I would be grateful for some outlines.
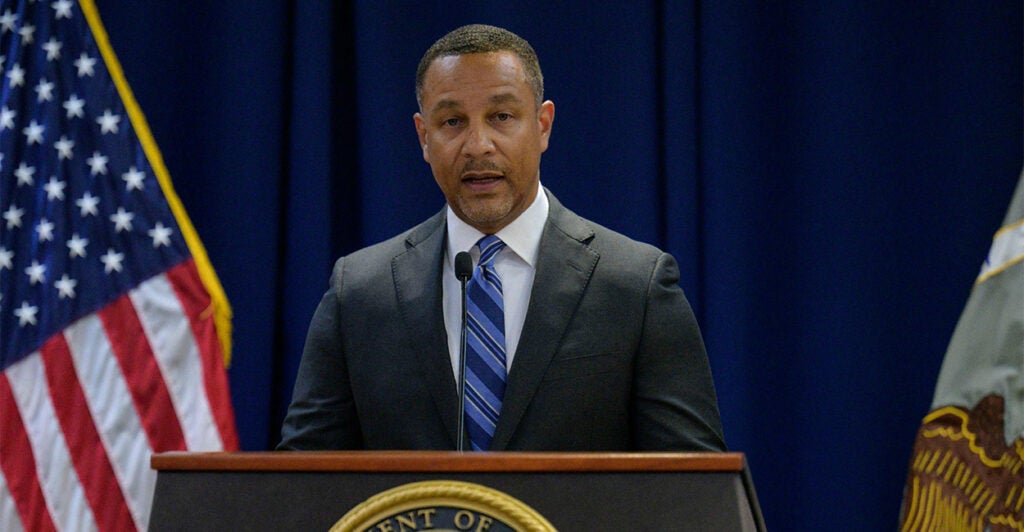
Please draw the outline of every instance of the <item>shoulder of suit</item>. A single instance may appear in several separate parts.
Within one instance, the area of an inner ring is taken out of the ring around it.
[[[411,228],[399,234],[385,240],[360,249],[338,259],[336,266],[346,262],[349,267],[376,266],[390,263],[391,259],[405,252],[409,249],[433,237],[437,237],[439,230],[443,238],[444,222],[444,210],[442,209],[439,213]]]
[[[597,253],[624,253],[640,259],[654,260],[664,252],[653,245],[638,241],[579,215],[562,205],[549,193],[551,208],[549,214],[549,225],[561,233],[588,246]]]

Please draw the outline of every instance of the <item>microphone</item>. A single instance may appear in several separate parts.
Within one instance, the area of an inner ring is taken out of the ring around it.
[[[455,256],[454,267],[455,275],[460,280],[462,305],[461,320],[461,338],[460,343],[458,392],[459,400],[457,451],[464,451],[465,417],[466,354],[467,336],[467,282],[473,274],[473,267],[471,255],[464,250]]]

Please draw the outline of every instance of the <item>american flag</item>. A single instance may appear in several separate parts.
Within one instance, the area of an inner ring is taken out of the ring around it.
[[[148,465],[151,453],[175,450],[234,450],[238,447],[224,366],[229,347],[229,307],[199,240],[173,191],[157,147],[124,79],[91,0],[0,0],[0,370],[0,530],[130,530],[147,528],[156,477]]]

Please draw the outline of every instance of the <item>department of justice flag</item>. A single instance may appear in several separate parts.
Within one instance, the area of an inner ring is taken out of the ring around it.
[[[176,450],[204,451],[235,450],[238,446],[225,369],[230,347],[230,309],[204,251],[174,191],[159,152],[127,84],[91,0],[0,0],[0,370],[0,530],[146,530],[156,480],[148,462],[152,453]]]
[[[995,234],[988,256],[983,264],[946,352],[929,414],[924,419],[917,435],[906,484],[901,521],[902,530],[983,531],[1024,531],[1024,178],[1022,174],[1002,226]]]

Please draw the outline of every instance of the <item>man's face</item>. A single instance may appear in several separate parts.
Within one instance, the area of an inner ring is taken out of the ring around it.
[[[532,202],[538,192],[540,155],[547,149],[554,113],[554,104],[548,100],[538,108],[518,57],[509,51],[438,57],[426,70],[421,97],[421,111],[414,118],[425,161],[430,164],[433,174],[454,213],[468,224],[487,234],[493,234],[518,217]]]

